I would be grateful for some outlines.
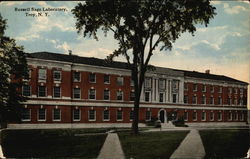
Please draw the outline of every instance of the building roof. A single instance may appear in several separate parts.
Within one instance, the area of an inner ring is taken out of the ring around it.
[[[70,55],[57,53],[45,52],[36,52],[34,53],[29,53],[28,52],[27,57],[31,58],[35,58],[49,60],[67,62],[81,64],[92,65],[96,66],[109,67],[123,69],[127,69],[129,68],[127,63],[123,62],[114,61],[110,63],[106,60],[92,57],[85,57],[74,55]],[[207,73],[203,73],[194,71],[180,70],[167,68],[159,67],[154,67],[156,68],[155,70],[157,73],[166,71],[171,72],[178,72],[186,77],[199,78],[211,80],[215,80],[229,82],[237,83],[247,85],[248,83],[229,77],[222,75],[218,75]]]

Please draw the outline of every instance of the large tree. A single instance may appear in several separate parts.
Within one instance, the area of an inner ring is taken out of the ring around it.
[[[160,51],[165,50],[170,50],[176,39],[180,37],[181,33],[189,32],[193,35],[196,30],[195,24],[204,24],[206,27],[212,17],[215,15],[215,9],[208,0],[128,0],[124,1],[120,0],[102,0],[98,1],[87,1],[83,3],[79,3],[72,11],[76,19],[76,27],[79,33],[83,33],[84,38],[85,36],[93,37],[98,40],[97,30],[102,30],[106,36],[108,31],[113,32],[114,37],[118,42],[118,48],[107,58],[113,61],[113,58],[120,55],[124,56],[131,70],[131,76],[134,83],[135,96],[134,107],[134,118],[132,126],[134,134],[138,134],[138,116],[141,92],[144,80],[145,74],[148,69],[150,58],[154,54],[157,47],[160,47]]]
[[[15,40],[5,36],[4,32],[6,28],[6,20],[3,19],[1,15],[0,16],[0,123],[1,125],[7,122],[12,121],[20,121],[21,108],[21,102],[25,100],[25,99],[21,94],[20,89],[22,85],[22,81],[20,80],[22,77],[26,77],[28,76],[27,71],[27,64],[24,52],[22,47],[16,45]]]

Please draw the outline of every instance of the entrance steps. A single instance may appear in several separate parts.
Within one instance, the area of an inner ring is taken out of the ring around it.
[[[174,128],[176,126],[174,125],[173,124],[171,121],[167,123],[161,123],[161,128]]]

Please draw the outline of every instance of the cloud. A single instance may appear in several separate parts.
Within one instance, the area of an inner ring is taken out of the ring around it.
[[[26,2],[14,1],[10,1],[4,2],[5,1],[1,2],[0,1],[1,5],[9,6],[20,5]]]
[[[245,7],[237,5],[237,6],[230,7],[228,3],[224,3],[224,6],[223,4],[225,12],[229,14],[238,14],[242,11],[248,11]]]

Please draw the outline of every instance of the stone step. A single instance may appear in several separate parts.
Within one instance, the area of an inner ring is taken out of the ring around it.
[[[161,123],[161,127],[164,128],[172,128],[176,126],[171,123],[173,122],[169,122],[167,123]]]

